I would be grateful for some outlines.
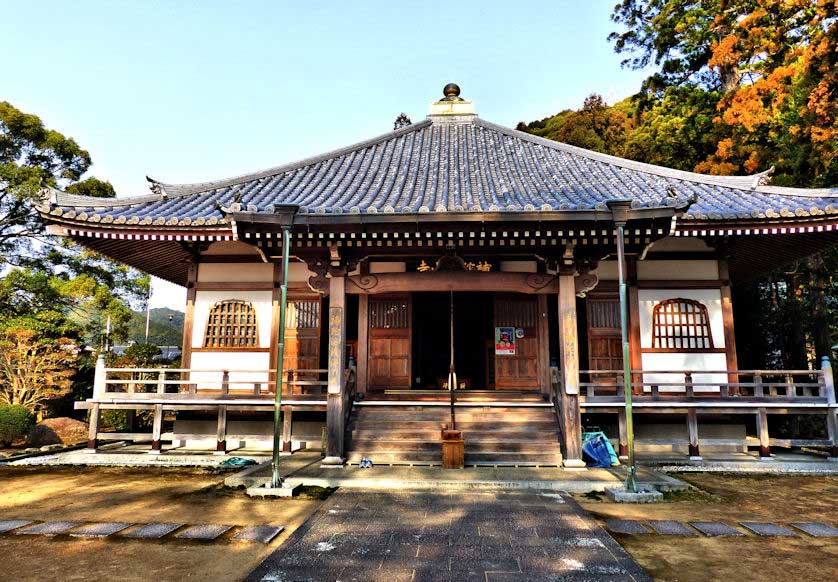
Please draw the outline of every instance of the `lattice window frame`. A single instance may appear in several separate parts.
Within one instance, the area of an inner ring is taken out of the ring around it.
[[[234,350],[248,348],[259,348],[258,324],[256,311],[251,302],[235,299],[217,301],[211,308],[208,316],[204,334],[203,349]]]
[[[706,305],[697,300],[679,297],[667,299],[659,302],[654,306],[652,314],[652,346],[650,351],[657,352],[706,352],[715,351],[709,315]]]

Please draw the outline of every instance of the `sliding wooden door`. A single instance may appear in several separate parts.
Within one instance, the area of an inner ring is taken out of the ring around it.
[[[509,339],[514,341],[514,353],[504,353],[496,349],[494,357],[495,365],[495,387],[500,390],[536,390],[540,389],[539,364],[539,314],[537,297],[530,295],[506,295],[500,294],[495,297],[494,306],[494,328],[510,328],[515,337]]]
[[[410,295],[370,296],[368,320],[369,324],[368,346],[368,390],[409,389],[411,385],[411,308]]]
[[[321,299],[320,295],[300,295],[292,294],[288,299],[286,315],[284,356],[283,361],[283,367],[286,372],[298,371],[292,375],[299,380],[313,381],[319,378],[316,372],[307,374],[302,370],[316,370],[320,368],[320,354],[321,314],[322,310]]]
[[[590,370],[622,370],[623,363],[622,352],[622,340],[620,322],[620,305],[618,296],[614,294],[599,294],[591,293],[586,299],[586,304],[588,347],[588,364]],[[607,375],[591,375],[591,382],[610,383],[614,382],[614,377]]]

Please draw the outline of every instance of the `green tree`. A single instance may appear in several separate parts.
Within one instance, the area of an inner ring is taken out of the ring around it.
[[[53,358],[56,368],[50,371],[52,378],[62,378],[61,389],[66,392],[76,367],[86,372],[75,378],[77,397],[89,388],[90,353],[83,350],[86,345],[98,350],[106,320],[110,318],[114,339],[126,337],[131,314],[130,304],[141,306],[148,289],[148,277],[78,246],[67,240],[48,236],[33,206],[40,201],[45,187],[58,187],[75,194],[99,197],[112,197],[116,194],[109,183],[92,177],[81,179],[91,164],[91,156],[72,139],[46,127],[37,116],[25,113],[6,102],[0,102],[0,275],[0,332],[7,338],[0,346],[0,359],[19,361],[24,338],[34,346],[75,346],[79,351],[79,358]],[[85,387],[80,393],[78,382],[83,382]]]

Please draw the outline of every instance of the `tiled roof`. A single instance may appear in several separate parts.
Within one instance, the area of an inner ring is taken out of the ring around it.
[[[805,217],[838,214],[838,187],[818,190],[767,186],[768,173],[742,177],[724,177],[697,174],[626,160],[541,138],[468,116],[435,116],[377,138],[299,162],[225,180],[179,185],[152,181],[153,195],[105,200],[52,192],[50,201],[39,209],[53,220],[120,225],[171,227],[222,225],[227,212],[272,212],[277,204],[299,205],[300,213],[334,215],[412,214],[458,212],[504,213],[515,212],[606,210],[606,200],[629,197],[636,208],[670,206],[682,208],[694,200],[683,218],[704,221],[727,221]]]

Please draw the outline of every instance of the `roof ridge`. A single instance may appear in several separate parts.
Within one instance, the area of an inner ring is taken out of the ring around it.
[[[719,176],[686,171],[633,160],[599,152],[538,136],[500,125],[478,118],[473,122],[479,126],[506,134],[513,137],[548,147],[552,149],[633,170],[662,177],[720,186],[750,191],[756,191],[771,194],[763,188],[778,188],[759,185],[760,179],[767,177],[773,172],[773,167],[761,172],[744,176]],[[799,188],[784,188],[784,190],[811,192],[811,189]],[[838,195],[838,188],[824,190],[832,192],[829,196]],[[813,193],[811,197],[822,197]],[[780,194],[789,194],[786,192],[776,192]]]
[[[178,197],[235,185],[291,171],[344,155],[351,152],[371,147],[378,144],[425,128],[431,125],[431,120],[424,120],[393,131],[321,154],[270,168],[229,178],[199,183],[171,184],[148,178],[150,182],[158,186],[171,197]]]

